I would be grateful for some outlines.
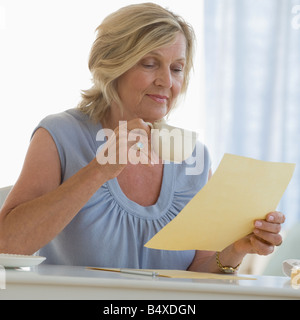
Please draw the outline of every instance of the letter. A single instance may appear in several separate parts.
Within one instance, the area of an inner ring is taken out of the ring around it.
[[[192,306],[188,305],[188,314],[196,314],[196,307],[194,304],[192,309]]]
[[[177,306],[175,305],[170,305],[169,308],[170,309],[169,314],[176,314],[177,312]]]
[[[186,305],[180,305],[179,308],[179,313],[182,314],[186,314]]]
[[[109,315],[110,314],[109,309],[109,307],[104,307],[103,315],[104,314]]]
[[[121,307],[121,314],[123,314],[123,310],[124,310],[124,314],[127,314],[127,310],[129,315],[130,313],[131,315],[131,307]]]
[[[203,144],[201,143],[196,143],[195,148],[191,157],[186,160],[186,162],[189,166],[195,163],[195,166],[193,167],[187,167],[186,170],[186,175],[198,175],[202,174],[204,167],[204,152],[205,148]],[[194,155],[195,153],[195,157]]]
[[[134,317],[137,311],[137,307],[131,307],[132,313],[131,317]]]
[[[116,315],[120,314],[120,310],[119,307],[112,307],[113,309],[112,314],[118,314]]]
[[[168,309],[169,306],[167,305],[168,306],[162,305],[163,309],[162,314],[167,313],[165,314],[169,314]]]
[[[132,164],[136,164],[140,163],[143,164],[147,164],[148,162],[148,137],[146,131],[142,129],[134,129],[129,132],[128,137],[128,141],[136,141],[136,142],[140,141],[144,144],[143,150],[139,152],[139,155],[137,155],[137,150],[136,145],[134,145],[129,149],[128,154],[129,162]]]
[[[160,130],[161,141],[162,143],[161,147],[162,149],[161,155],[162,153],[162,158],[170,159],[172,161],[181,162],[182,156],[183,156],[183,152],[182,133],[180,129],[172,129],[171,132],[167,129],[164,128]]]
[[[108,140],[104,143],[98,148],[96,158],[98,162],[98,163],[103,165],[107,163],[112,164],[116,164],[116,137],[114,131],[110,129],[103,129],[99,130],[96,136],[96,141],[101,141],[105,142],[107,136]]]
[[[154,309],[154,305],[148,305],[148,314],[154,314],[155,313]]]
[[[119,164],[127,164],[128,159],[127,154],[127,121],[119,121]]]

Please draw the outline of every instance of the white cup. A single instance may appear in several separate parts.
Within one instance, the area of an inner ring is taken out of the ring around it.
[[[163,121],[154,122],[152,126],[151,122],[147,124],[151,127],[151,135],[152,147],[154,151],[162,160],[180,163],[184,161],[191,156],[195,147],[198,136],[197,132],[192,131],[184,129],[169,125],[165,121],[161,120]]]

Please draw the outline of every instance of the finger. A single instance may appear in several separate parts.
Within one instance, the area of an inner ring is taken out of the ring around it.
[[[257,220],[254,222],[254,226],[259,229],[274,233],[279,233],[281,229],[281,224],[285,222],[285,217],[283,213],[275,211],[276,212],[272,212],[267,215],[265,220]]]
[[[144,122],[151,128],[149,129],[153,129],[153,124],[149,122]]]
[[[151,140],[151,130],[153,127],[151,123],[145,122],[141,119],[135,119],[128,122],[127,128],[128,134],[128,141],[135,141],[129,145],[130,161],[132,163],[138,163],[138,162],[152,166],[155,164],[159,163],[159,159],[157,155],[153,151]],[[142,148],[139,146],[135,146],[138,142],[142,142]],[[133,149],[130,148],[134,145]],[[135,151],[133,155],[132,151]],[[140,161],[137,161],[139,157]]]
[[[254,224],[255,228],[261,230],[272,233],[276,234],[280,232],[281,230],[281,225],[277,223],[271,223],[264,220],[256,220]]]
[[[269,244],[275,246],[279,246],[282,242],[282,238],[280,234],[276,234],[272,233],[257,229],[254,229],[253,233],[260,239]]]
[[[148,138],[143,136],[140,136],[139,141],[136,145],[136,146],[138,149],[137,154],[141,156],[141,158],[145,161],[142,161],[142,163],[147,164],[151,158],[150,154],[151,152],[151,147]]]
[[[266,221],[270,222],[271,223],[277,223],[281,224],[285,222],[285,216],[282,212],[276,211],[272,212],[270,212],[266,217]]]
[[[256,253],[260,255],[267,255],[271,254],[274,250],[274,246],[264,242],[260,239],[254,235],[250,237],[250,241],[253,248]]]
[[[145,164],[151,166],[155,164],[151,162],[151,149],[149,146],[149,142],[146,136],[138,136],[136,140],[135,141],[131,141],[131,144],[129,144],[128,157],[130,163],[133,164],[139,164],[137,163]]]
[[[139,136],[138,139],[139,142],[142,143],[142,147],[141,149],[139,143],[136,144],[138,152],[137,153],[138,157],[139,156],[141,155],[142,161],[140,162],[144,164],[148,164],[151,166],[155,165],[153,164],[157,164],[161,163],[158,161],[160,160],[158,156],[155,152],[152,147],[151,141],[144,136]]]

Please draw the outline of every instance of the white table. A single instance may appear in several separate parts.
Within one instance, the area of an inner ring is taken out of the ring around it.
[[[9,299],[67,299],[128,300],[188,300],[211,299],[300,299],[300,289],[293,288],[290,284],[290,279],[285,277],[259,276],[254,276],[258,280],[209,280],[175,279],[124,274],[106,271],[100,271],[88,270],[84,267],[40,265],[29,269],[6,269],[6,289],[0,290],[0,300]]]

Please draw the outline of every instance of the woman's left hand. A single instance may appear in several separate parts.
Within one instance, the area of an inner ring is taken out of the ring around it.
[[[249,253],[253,253],[261,255],[267,255],[271,254],[274,250],[275,246],[280,246],[282,242],[282,238],[279,233],[281,230],[281,224],[283,224],[285,220],[284,214],[276,211],[277,212],[272,212],[267,215],[265,220],[254,220],[254,229],[252,233],[234,243],[235,251],[246,254]]]

